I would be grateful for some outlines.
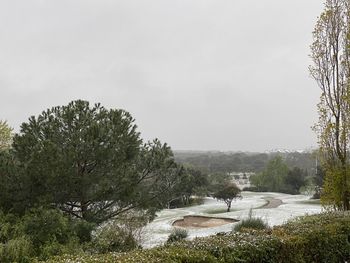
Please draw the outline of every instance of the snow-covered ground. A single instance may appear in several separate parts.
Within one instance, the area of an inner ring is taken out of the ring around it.
[[[321,205],[315,204],[311,204],[307,202],[310,198],[309,196],[299,195],[292,195],[277,193],[264,193],[242,192],[243,199],[232,202],[231,212],[227,213],[224,212],[227,207],[225,203],[209,197],[205,199],[204,204],[195,206],[175,209],[165,209],[157,213],[156,219],[145,227],[144,232],[144,239],[141,246],[148,248],[163,244],[167,239],[173,228],[172,223],[186,215],[198,215],[224,217],[234,218],[239,220],[247,217],[250,209],[253,208],[253,216],[261,217],[271,226],[282,224],[290,219],[301,215],[318,213],[322,211]],[[211,228],[199,229],[188,229],[189,239],[216,234],[219,232],[230,232],[235,223],[225,225]],[[262,207],[268,202],[264,199],[270,199],[274,198],[282,200],[283,204],[276,208],[263,209]]]

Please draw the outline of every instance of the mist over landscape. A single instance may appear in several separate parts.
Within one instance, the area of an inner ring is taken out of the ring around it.
[[[291,1],[263,0],[5,0],[0,2],[0,181],[0,263],[94,263],[98,262],[139,263],[291,263],[350,263],[350,0],[295,0]]]
[[[0,31],[3,37],[0,46],[2,53],[0,67],[1,96],[2,100],[1,117],[18,131],[21,123],[26,121],[29,116],[39,114],[42,110],[53,106],[66,104],[75,99],[85,99],[92,103],[99,102],[110,108],[121,108],[129,111],[136,120],[143,137],[148,140],[156,136],[176,150],[205,150],[262,152],[275,149],[302,150],[316,146],[316,137],[310,128],[317,120],[316,105],[320,95],[319,89],[309,76],[308,70],[312,28],[323,7],[322,1],[314,0],[278,1],[274,0],[260,1],[217,1],[209,0],[175,1],[152,0],[151,3],[142,0],[122,1],[103,0],[99,1],[42,1],[38,0],[24,1],[17,0],[0,2]]]

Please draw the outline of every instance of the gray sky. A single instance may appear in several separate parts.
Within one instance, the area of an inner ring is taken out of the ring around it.
[[[320,92],[307,70],[310,61],[308,57],[314,24],[323,7],[322,0],[107,0],[1,0],[0,5],[0,89],[1,93],[0,119],[5,119],[18,131],[21,122],[51,106],[63,105],[75,99],[83,99],[100,103],[109,108],[122,108],[130,112],[135,119],[143,138],[150,139],[157,137],[177,150],[226,150],[261,151],[279,148],[288,149],[304,149],[316,145],[316,137],[310,128],[317,120],[316,106]]]

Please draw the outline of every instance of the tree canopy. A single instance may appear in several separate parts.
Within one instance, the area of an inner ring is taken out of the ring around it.
[[[301,187],[307,185],[307,178],[308,174],[306,170],[303,170],[295,166],[293,169],[288,168],[286,163],[281,156],[276,156],[275,158],[269,161],[265,169],[260,173],[250,177],[251,182],[256,188],[256,190],[261,191],[282,192],[292,194],[298,194]]]
[[[129,113],[123,110],[107,109],[98,104],[91,106],[85,101],[78,100],[70,103],[66,106],[54,107],[43,112],[37,117],[31,117],[28,123],[23,123],[19,134],[15,135],[13,145],[13,154],[24,169],[25,181],[29,183],[22,190],[27,193],[26,205],[30,207],[39,203],[52,204],[73,216],[94,222],[100,222],[119,215],[128,211],[140,209],[154,214],[155,209],[162,207],[172,196],[172,190],[181,178],[181,169],[174,161],[170,147],[155,140],[153,142],[143,143],[133,119]]]
[[[273,159],[269,161],[263,172],[255,176],[251,177],[251,182],[260,190],[270,191],[275,192],[279,192],[283,188],[284,180],[288,173],[288,168],[281,156],[278,156]]]
[[[218,191],[213,194],[213,197],[216,199],[221,200],[225,202],[227,206],[227,212],[230,212],[231,206],[233,200],[238,198],[242,198],[241,193],[240,195],[241,191],[234,183],[230,183]]]

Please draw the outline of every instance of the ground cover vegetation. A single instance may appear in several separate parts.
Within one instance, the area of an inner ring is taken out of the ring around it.
[[[282,262],[293,263],[325,262],[330,263],[347,262],[350,258],[350,213],[339,212],[337,213],[327,213],[318,215],[306,216],[295,219],[281,226],[277,226],[271,229],[260,230],[242,229],[242,232],[221,233],[217,235],[203,238],[197,238],[192,241],[183,241],[171,243],[162,247],[146,250],[137,250],[126,253],[113,253],[91,256],[84,255],[66,256],[59,257],[52,259],[46,262],[79,262],[83,263],[98,262],[197,262],[228,262],[232,263],[239,262],[253,263],[260,262],[278,263]]]

